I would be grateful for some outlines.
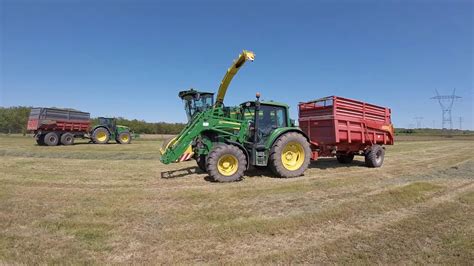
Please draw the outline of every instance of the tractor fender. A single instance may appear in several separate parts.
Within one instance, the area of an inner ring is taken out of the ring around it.
[[[243,145],[237,142],[229,140],[226,140],[225,143],[228,144],[233,145],[237,147],[241,150],[242,150],[246,157],[247,161],[246,170],[248,170],[250,166],[250,156],[247,150],[248,149],[245,149]]]
[[[295,132],[300,134],[304,136],[310,145],[311,145],[310,139],[309,138],[301,129],[293,127],[285,127],[283,128],[279,128],[273,131],[273,132],[269,138],[268,138],[266,143],[265,144],[265,148],[269,150],[271,149],[275,141],[281,136],[289,132]]]
[[[118,133],[127,132],[131,133],[130,128],[126,126],[118,125],[116,125],[116,129]]]
[[[93,133],[96,129],[100,128],[104,128],[109,132],[107,133],[111,134],[110,130],[108,130],[110,129],[102,125],[98,125],[94,127],[93,127],[91,131],[90,132],[91,137]]]

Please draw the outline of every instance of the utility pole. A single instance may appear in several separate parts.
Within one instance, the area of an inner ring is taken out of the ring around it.
[[[459,117],[459,130],[462,130],[462,127],[463,117]]]
[[[457,89],[454,89],[452,94],[450,95],[440,95],[436,89],[436,96],[430,98],[433,99],[438,100],[440,106],[442,110],[442,129],[444,130],[448,129],[448,126],[451,131],[453,127],[452,120],[451,111],[455,100],[458,99],[463,98],[455,95],[455,90]]]

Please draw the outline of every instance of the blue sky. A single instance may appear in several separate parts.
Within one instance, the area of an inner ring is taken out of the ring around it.
[[[261,92],[263,99],[285,102],[290,104],[293,118],[297,118],[296,106],[298,102],[330,95],[339,95],[391,107],[395,126],[406,127],[415,125],[414,116],[424,116],[423,125],[440,127],[441,111],[437,102],[429,99],[437,88],[442,94],[449,94],[455,87],[462,100],[456,102],[453,111],[454,124],[458,128],[458,116],[464,116],[463,128],[473,128],[473,1],[288,1],[284,2],[256,1],[107,1],[48,1],[0,0],[1,18],[0,103],[3,107],[19,105],[69,107],[91,112],[93,116],[117,116],[155,121],[181,122],[186,120],[182,104],[177,96],[178,91],[192,87],[215,92],[227,68],[243,48],[256,52],[256,61],[246,65],[235,78],[225,100],[226,105],[235,105],[254,97],[256,91]]]

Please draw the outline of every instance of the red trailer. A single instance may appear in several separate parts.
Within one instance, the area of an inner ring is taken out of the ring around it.
[[[366,165],[370,167],[380,167],[383,163],[385,151],[383,145],[393,145],[394,141],[394,135],[393,126],[391,122],[391,109],[342,97],[332,96],[327,97],[299,104],[299,126],[306,134],[309,138],[312,149],[312,159],[315,160],[319,157],[331,157],[336,156],[340,163],[351,163],[355,155],[361,155],[365,156]]]
[[[30,114],[26,130],[34,132],[36,141],[40,145],[54,146],[61,142],[64,145],[73,145],[75,137],[83,137],[89,133],[91,124],[89,113],[66,109],[48,108],[32,108]]]

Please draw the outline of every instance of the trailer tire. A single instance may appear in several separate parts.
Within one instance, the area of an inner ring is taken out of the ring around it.
[[[207,160],[206,155],[200,155],[196,157],[196,161],[199,168],[201,170],[205,172],[207,172],[207,162],[206,162]]]
[[[45,135],[43,134],[39,134],[35,136],[36,143],[41,146],[44,146],[45,145],[44,140]]]
[[[116,143],[123,144],[130,144],[131,142],[131,136],[130,132],[124,132],[120,133],[117,137],[116,141],[118,142]]]
[[[311,153],[311,148],[306,138],[302,134],[295,132],[289,132],[279,137],[274,143],[271,149],[269,159],[269,164],[270,168],[278,177],[287,178],[295,177],[303,175],[310,163]]]
[[[384,159],[385,150],[379,145],[374,145],[369,148],[365,155],[365,163],[367,167],[373,168],[377,168],[382,166]]]
[[[44,137],[44,141],[45,145],[50,146],[55,146],[59,144],[59,135],[57,133],[53,132],[48,132]]]
[[[106,128],[102,127],[98,127],[93,131],[92,138],[93,142],[97,144],[107,144],[110,138],[110,134]]]
[[[348,164],[352,162],[354,158],[354,154],[343,154],[339,155],[336,155],[337,161],[342,164]]]
[[[242,178],[247,164],[247,160],[245,154],[237,147],[233,145],[225,144],[220,144],[213,148],[213,149],[209,154],[207,160],[207,169],[210,176],[214,181],[221,182],[231,182],[240,181]]]
[[[70,133],[66,133],[62,135],[60,139],[61,139],[61,144],[66,145],[73,145],[74,143],[74,135]]]

